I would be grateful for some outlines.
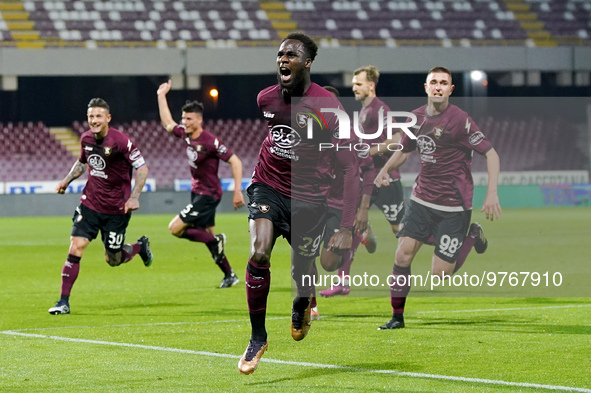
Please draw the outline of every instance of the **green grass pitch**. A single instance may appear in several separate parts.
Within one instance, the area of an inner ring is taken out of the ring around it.
[[[227,256],[242,282],[236,287],[222,290],[216,288],[223,277],[209,256],[205,246],[172,237],[166,229],[171,216],[135,214],[126,233],[129,242],[144,234],[149,235],[155,257],[152,267],[146,269],[139,258],[114,269],[104,262],[102,244],[93,241],[82,260],[80,275],[71,293],[71,315],[51,316],[47,311],[59,297],[60,272],[68,250],[71,222],[68,217],[1,218],[0,223],[0,392],[359,392],[541,392],[564,391],[591,392],[591,298],[583,292],[581,297],[439,297],[411,296],[407,302],[406,329],[394,331],[376,331],[377,327],[389,319],[391,310],[387,296],[360,297],[356,287],[348,297],[318,299],[321,320],[313,322],[310,334],[301,342],[293,342],[289,332],[292,295],[287,242],[279,240],[272,258],[272,279],[267,318],[269,349],[253,376],[239,375],[236,362],[246,347],[250,332],[244,286],[244,272],[249,250],[249,236],[245,211],[235,214],[218,214],[217,231],[228,235]],[[489,271],[510,269],[512,264],[521,264],[531,269],[568,271],[569,267],[590,264],[588,243],[591,238],[591,209],[582,208],[507,210],[499,222],[483,224],[490,243],[486,254],[470,256],[464,268],[486,266]],[[351,274],[359,274],[376,259],[385,276],[390,273],[396,241],[379,211],[372,211],[372,222],[380,243],[373,257],[360,248]],[[423,247],[413,265],[413,271],[429,267],[432,249]],[[473,220],[482,220],[482,214],[474,211]]]

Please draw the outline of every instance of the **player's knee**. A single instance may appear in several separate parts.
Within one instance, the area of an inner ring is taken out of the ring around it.
[[[336,270],[343,265],[343,258],[340,256],[325,249],[323,249],[320,259],[321,264],[324,270],[331,272]]]
[[[115,253],[108,251],[106,253],[105,259],[108,264],[112,267],[120,266],[123,262],[123,252],[120,251]]]
[[[269,266],[270,264],[270,253],[265,250],[259,250],[255,249],[250,258],[250,261],[256,266]]]
[[[185,229],[183,228],[179,228],[175,226],[171,223],[168,227],[169,231],[173,236],[177,237],[181,237],[183,234]]]
[[[403,267],[409,267],[412,262],[414,256],[413,253],[407,251],[407,250],[401,248],[397,248],[395,256],[395,260],[397,265]]]

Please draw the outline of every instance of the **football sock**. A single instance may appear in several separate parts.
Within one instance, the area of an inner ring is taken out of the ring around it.
[[[68,253],[67,259],[63,266],[61,275],[62,279],[61,292],[61,299],[69,302],[69,297],[72,287],[78,276],[80,267],[79,263],[82,257],[78,257]]]
[[[269,266],[255,266],[250,260],[247,266],[245,278],[247,301],[250,316],[252,331],[252,339],[256,341],[263,342],[267,341],[267,335],[265,327],[265,320],[267,304],[267,300],[269,292],[271,278]]]
[[[214,242],[218,243],[214,235],[208,232],[203,228],[187,228],[180,237],[196,242],[206,243],[206,244]]]
[[[296,297],[296,299],[294,299],[293,306],[294,309],[300,312],[302,312],[307,308],[310,303],[310,301],[309,297]]]
[[[225,275],[228,276],[232,273],[232,269],[225,255],[223,255],[222,259],[218,264],[217,260],[216,263],[220,268]]]
[[[397,265],[394,265],[392,276],[389,278],[390,282],[390,288],[391,304],[394,314],[401,314],[404,312],[404,308],[407,296],[410,290],[410,277],[411,267],[401,267]]]
[[[123,263],[129,262],[133,257],[139,253],[141,249],[141,245],[137,243],[133,244],[125,244],[122,248],[122,250],[124,257]]]
[[[476,241],[476,237],[468,235],[465,239],[460,249],[456,263],[453,273],[457,272],[462,267],[473,247]]]

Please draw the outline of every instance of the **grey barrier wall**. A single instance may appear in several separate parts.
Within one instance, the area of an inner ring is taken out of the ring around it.
[[[79,204],[80,194],[66,194],[62,195],[54,194],[19,194],[17,195],[0,195],[0,217],[38,216],[72,216],[75,208]],[[157,191],[149,193],[143,193],[140,198],[140,209],[133,214],[155,214],[159,213],[175,215],[187,205],[190,201],[190,192]],[[225,192],[221,202],[217,209],[218,212],[233,212],[232,200],[233,192]],[[248,212],[245,206],[237,212],[244,215],[246,220]]]
[[[28,50],[5,48],[0,48],[0,75],[13,76],[63,76],[148,75],[185,74],[192,75],[248,74],[265,74],[274,72],[272,61],[276,54],[276,47],[261,48],[203,48],[173,49],[119,48],[81,49],[77,48]],[[313,72],[347,72],[369,62],[380,68],[382,72],[414,72],[421,71],[434,60],[458,72],[477,69],[487,71],[591,71],[591,47],[571,47],[541,48],[520,46],[516,47],[493,46],[489,47],[372,47],[360,46],[355,47],[321,48]]]

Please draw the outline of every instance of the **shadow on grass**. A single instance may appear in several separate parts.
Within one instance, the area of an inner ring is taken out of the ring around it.
[[[575,334],[586,335],[591,335],[591,326],[579,325],[569,325],[551,324],[550,320],[548,324],[539,323],[539,318],[531,319],[526,319],[516,316],[509,316],[506,318],[492,318],[488,316],[482,317],[460,318],[421,318],[415,326],[412,319],[406,321],[407,327],[420,329],[424,327],[430,327],[435,326],[450,329],[461,326],[478,326],[479,331],[500,332],[508,332],[525,334],[538,333],[564,334],[571,335]]]
[[[274,385],[284,383],[288,383],[289,385],[296,384],[301,387],[302,391],[311,386],[305,382],[309,379],[312,384],[315,392],[320,392],[324,390],[334,392],[336,387],[340,391],[347,392],[379,392],[381,393],[392,392],[392,388],[377,389],[373,387],[364,388],[360,387],[358,383],[353,386],[347,386],[339,385],[338,387],[333,384],[327,384],[323,386],[320,384],[324,377],[329,377],[333,376],[338,378],[341,375],[346,375],[353,372],[356,373],[378,369],[383,370],[394,370],[398,365],[391,363],[377,363],[371,364],[364,363],[362,367],[354,366],[342,366],[349,368],[333,369],[326,369],[320,368],[308,369],[302,372],[294,373],[284,377],[248,383],[244,384],[250,386],[265,386],[272,390]],[[401,393],[413,393],[424,392],[424,390],[398,389],[397,387],[396,392]],[[387,385],[394,384],[394,381],[390,381]],[[280,389],[280,385],[274,388]],[[264,370],[256,370],[259,372]]]

